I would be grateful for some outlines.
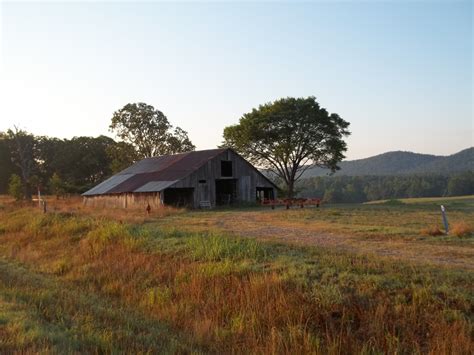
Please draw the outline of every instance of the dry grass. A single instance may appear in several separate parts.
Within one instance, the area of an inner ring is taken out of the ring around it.
[[[455,236],[460,237],[468,237],[474,234],[474,227],[466,222],[458,222],[453,224],[450,230],[450,233]]]
[[[38,328],[36,336],[24,335],[28,328],[14,313],[0,311],[0,348],[8,350],[20,343],[20,350],[63,352],[185,352],[194,351],[226,353],[303,353],[330,354],[353,353],[393,353],[468,354],[474,350],[472,341],[473,275],[464,271],[439,269],[385,261],[375,257],[361,256],[312,248],[299,248],[228,237],[216,232],[187,232],[180,228],[162,229],[151,224],[121,223],[105,217],[93,217],[84,211],[41,214],[36,210],[8,208],[0,212],[0,255],[4,258],[1,264],[0,301],[7,302],[8,309],[16,308]],[[178,210],[167,218],[183,218]],[[163,332],[159,335],[148,330],[156,328]],[[176,338],[184,344],[177,348]]]
[[[438,236],[445,235],[445,231],[444,233],[439,227],[435,226],[431,227],[421,229],[420,234],[426,236]]]

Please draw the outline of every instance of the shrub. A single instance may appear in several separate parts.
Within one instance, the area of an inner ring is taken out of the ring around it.
[[[465,237],[469,236],[474,233],[474,228],[465,222],[456,222],[458,223],[454,223],[450,231],[452,235],[459,237]]]
[[[436,227],[430,227],[422,229],[420,232],[421,235],[430,236],[440,236],[445,234],[440,228],[435,226]]]
[[[23,187],[21,179],[18,175],[14,174],[12,174],[9,180],[8,191],[9,194],[18,201],[22,199],[23,197]]]

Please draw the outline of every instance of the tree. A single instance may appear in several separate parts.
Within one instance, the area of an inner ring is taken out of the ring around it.
[[[49,182],[50,190],[52,194],[56,195],[57,200],[59,196],[64,195],[65,191],[64,187],[64,183],[57,173],[54,173],[50,179]]]
[[[134,146],[129,143],[123,142],[118,142],[107,147],[106,152],[110,160],[110,168],[113,174],[117,173],[131,165],[139,159],[137,152]]]
[[[15,127],[15,131],[10,129],[6,132],[9,138],[12,161],[17,165],[20,170],[24,196],[26,200],[31,200],[31,192],[30,179],[36,167],[36,140],[35,136]]]
[[[17,174],[12,174],[9,180],[8,193],[18,201],[22,199],[23,197],[23,187],[22,182],[20,176],[16,175]]]
[[[178,153],[196,149],[187,136],[187,132],[178,127],[173,131],[173,127],[163,113],[152,106],[145,103],[130,103],[114,113],[109,128],[113,132],[122,140],[133,145],[137,151],[138,157],[143,158],[161,155]]]
[[[254,164],[268,170],[284,180],[289,197],[294,196],[294,184],[308,168],[316,166],[328,168],[332,171],[339,169],[337,165],[344,157],[344,153],[347,149],[343,138],[351,134],[347,129],[350,124],[336,114],[330,114],[320,106],[314,97],[306,98],[284,98],[271,103],[264,104],[243,115],[237,125],[229,126],[224,129],[224,146],[233,148]]]
[[[111,160],[107,153],[108,148],[116,143],[109,137],[104,136],[94,137],[75,137],[70,140],[65,141],[64,149],[57,161],[58,167],[57,173],[64,180],[69,192],[81,193],[89,189],[112,174],[110,167]]]
[[[447,196],[453,196],[470,195],[474,193],[474,172],[469,171],[456,175],[450,178],[448,183],[447,190]]]
[[[8,191],[9,180],[12,174],[20,174],[19,168],[12,162],[11,149],[11,143],[7,134],[0,131],[0,194],[6,194]]]

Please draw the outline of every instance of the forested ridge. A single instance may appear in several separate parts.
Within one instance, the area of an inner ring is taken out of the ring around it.
[[[448,156],[439,156],[399,151],[383,153],[369,158],[347,161],[343,161],[338,164],[341,169],[334,174],[336,176],[360,176],[375,175],[379,176],[392,175],[425,174],[430,174],[449,175],[466,171],[474,171],[474,147],[470,147],[459,152]],[[307,170],[304,176],[306,178],[318,176],[328,176],[329,170],[315,167]]]
[[[324,201],[334,203],[355,203],[378,200],[404,198],[427,197],[455,196],[468,195],[474,194],[474,171],[466,171],[450,175],[433,174],[393,176],[347,176],[315,177],[301,180],[297,185],[297,190],[300,197],[316,197],[323,198]]]

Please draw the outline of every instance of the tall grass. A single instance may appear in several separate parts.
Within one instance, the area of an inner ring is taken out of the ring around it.
[[[250,259],[257,262],[263,260],[266,256],[267,253],[265,248],[258,242],[252,239],[238,239],[217,234],[207,234],[203,233],[199,234],[194,233],[191,237],[186,239],[186,246],[188,249],[190,254],[195,260],[214,261],[232,260],[233,261],[245,259]]]
[[[0,347],[7,350],[17,346],[21,349],[36,351],[48,350],[106,352],[168,351],[186,352],[190,350],[225,353],[318,353],[322,354],[361,353],[469,353],[473,351],[473,273],[469,272],[391,262],[371,256],[360,256],[314,248],[301,248],[258,242],[252,239],[234,238],[214,232],[205,233],[187,232],[178,229],[159,229],[149,225],[126,224],[107,219],[61,213],[42,215],[29,208],[0,215],[1,236],[0,254],[4,259],[0,263],[0,305],[5,304],[0,324]],[[20,324],[19,317],[35,325]],[[28,329],[37,329],[34,336],[28,335]],[[185,344],[179,348],[177,338]],[[20,313],[8,311],[17,307]]]

